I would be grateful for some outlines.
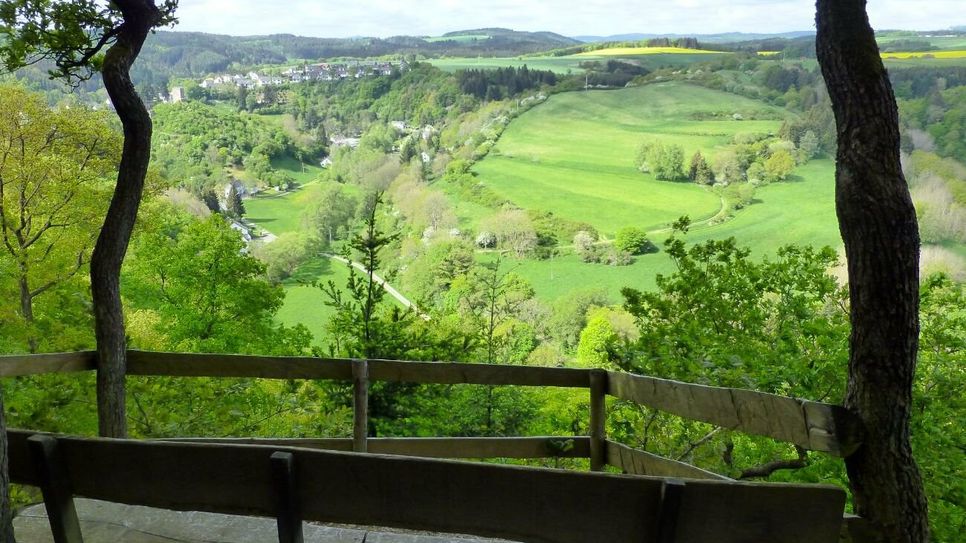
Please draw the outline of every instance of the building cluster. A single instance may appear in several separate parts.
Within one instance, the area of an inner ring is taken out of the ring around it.
[[[247,75],[233,74],[227,74],[206,78],[199,84],[203,88],[210,88],[218,86],[228,86],[254,88],[312,81],[331,81],[350,78],[359,78],[384,75],[390,75],[394,70],[405,71],[408,64],[404,61],[387,61],[372,60],[368,61],[355,61],[340,63],[329,63],[305,64],[287,68],[280,74],[266,75],[251,71]]]

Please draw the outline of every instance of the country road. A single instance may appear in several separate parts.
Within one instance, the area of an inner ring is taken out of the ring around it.
[[[378,284],[389,294],[399,301],[403,306],[411,309],[418,314],[425,320],[431,319],[427,314],[421,313],[416,305],[393,287],[377,274],[373,273],[372,276],[374,281]],[[321,256],[346,264],[350,263],[350,261],[340,256],[329,253],[321,253]],[[351,261],[352,266],[364,274],[368,274],[368,269],[361,263],[355,261]]]

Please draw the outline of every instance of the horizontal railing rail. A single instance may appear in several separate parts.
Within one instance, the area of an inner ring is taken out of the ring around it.
[[[584,543],[589,541],[677,543],[766,541],[831,543],[838,540],[846,494],[841,488],[824,485],[800,485],[691,480],[680,481],[657,478],[528,468],[408,457],[349,453],[277,446],[98,439],[55,436],[12,430],[8,432],[11,481],[42,487],[53,530],[66,536],[61,541],[80,541],[80,531],[71,497],[75,495],[121,503],[171,509],[277,517],[281,541],[299,541],[302,520],[391,527],[477,535],[538,543]]]
[[[854,452],[861,443],[861,427],[856,418],[841,406],[781,396],[750,390],[700,385],[614,371],[441,362],[422,362],[238,355],[148,352],[133,350],[129,352],[127,375],[151,376],[353,380],[355,384],[355,426],[356,450],[365,450],[366,407],[364,390],[370,381],[395,381],[417,383],[536,386],[587,388],[591,391],[591,423],[590,450],[592,462],[599,469],[611,456],[604,441],[603,427],[606,417],[603,398],[608,395],[647,407],[749,434],[764,436],[791,443],[803,448],[845,457]],[[57,354],[0,356],[0,377],[87,371],[96,369],[96,352],[57,353]]]
[[[711,508],[703,513],[717,519],[734,519],[735,503],[759,505],[768,513],[747,521],[757,527],[767,515],[780,516],[765,492],[750,498],[741,492],[760,485],[743,485],[719,474],[609,440],[606,434],[607,396],[741,432],[768,437],[845,458],[861,445],[862,431],[856,418],[840,406],[742,389],[708,386],[613,371],[461,363],[151,352],[131,350],[126,374],[137,376],[344,380],[353,383],[353,438],[180,438],[145,440],[140,442],[55,438],[68,451],[74,451],[88,463],[96,454],[125,455],[146,452],[145,463],[161,462],[158,469],[186,470],[204,480],[190,465],[188,454],[201,454],[203,466],[238,461],[243,468],[228,471],[247,484],[253,482],[245,470],[264,460],[265,451],[299,451],[291,457],[310,462],[329,462],[341,450],[428,458],[588,458],[594,472],[610,465],[631,476],[654,476],[687,479],[689,489],[702,488],[700,484],[719,484],[687,498],[688,509],[696,502]],[[374,380],[419,383],[585,388],[590,396],[589,436],[387,438],[368,436],[368,386]],[[629,540],[605,530],[591,535],[552,515],[544,520],[512,515],[510,510],[540,509],[541,519],[547,514],[545,501],[521,504],[486,486],[492,483],[511,494],[542,493],[563,497],[562,517],[597,527],[610,522],[601,510],[591,509],[588,517],[572,512],[581,508],[571,503],[607,503],[608,512],[627,489],[597,487],[597,479],[574,479],[584,497],[577,499],[578,488],[530,474],[504,483],[482,466],[469,480],[450,474],[459,483],[442,491],[456,493],[467,485],[478,484],[510,509],[487,513],[479,522],[466,520],[466,511],[451,512],[446,505],[467,498],[454,494],[438,504],[421,495],[418,508],[441,507],[444,515],[454,514],[450,523],[429,519],[421,509],[396,517],[391,514],[359,517],[347,512],[334,513],[299,490],[298,499],[308,510],[307,519],[424,529],[512,538],[521,541]],[[132,464],[105,478],[143,477],[144,489],[136,490],[81,477],[77,494],[124,503],[228,513],[273,515],[265,501],[233,503],[230,483],[223,479],[205,482],[195,498],[191,492],[178,499],[166,485],[181,478],[141,472]],[[0,356],[0,378],[97,370],[97,353],[87,352]],[[24,458],[28,432],[11,431],[11,472],[14,482],[38,484],[38,473]],[[669,519],[641,520],[629,528],[623,515],[640,517],[640,507],[631,511],[615,510],[614,532],[634,534],[635,541],[666,541],[637,537]],[[815,516],[802,509],[802,488],[823,488],[809,485],[796,488],[787,508],[803,513],[783,516],[781,524],[768,524],[771,531]],[[838,506],[839,523],[847,537],[864,542],[868,524],[859,517],[841,519],[842,507]],[[722,540],[722,533],[748,534],[742,526],[730,521],[729,528],[672,541]],[[299,466],[296,479],[313,488],[332,488],[319,473],[309,478]],[[393,482],[413,491],[408,496],[435,492],[432,487],[407,479]],[[159,456],[174,451],[189,467],[165,463]],[[410,459],[418,471],[448,470]],[[359,509],[369,508],[372,498],[352,495]],[[690,517],[694,526],[714,525],[705,518]],[[467,511],[480,512],[493,503],[469,505]],[[642,489],[637,488],[630,503],[640,505]],[[709,495],[721,500],[712,506],[704,502]],[[375,479],[370,490],[385,491]],[[768,541],[783,541],[772,532]],[[546,528],[548,523],[563,527],[559,530]],[[257,488],[270,483],[258,478]],[[660,485],[660,497],[669,489]]]

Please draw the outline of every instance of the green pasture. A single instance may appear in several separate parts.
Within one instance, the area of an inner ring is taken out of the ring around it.
[[[289,232],[296,232],[304,229],[303,218],[304,213],[309,209],[321,191],[322,185],[318,183],[304,184],[291,191],[279,193],[270,190],[244,201],[246,219],[256,224],[266,230],[277,235]]]
[[[345,285],[349,273],[346,264],[323,257],[318,257],[307,262],[298,268],[295,274],[283,283],[286,295],[284,303],[275,316],[278,321],[288,326],[302,324],[309,328],[313,336],[313,345],[322,346],[326,345],[324,327],[335,313],[334,309],[326,304],[327,298],[319,288],[310,283],[314,282],[324,284],[331,280],[341,287]]]
[[[646,139],[684,146],[686,159],[698,148],[708,157],[731,144],[734,134],[741,132],[774,132],[779,128],[782,111],[766,104],[739,96],[677,82],[669,82],[613,91],[593,91],[559,94],[513,121],[489,155],[474,167],[480,182],[522,207],[549,211],[566,218],[590,223],[608,235],[613,235],[619,228],[632,225],[650,229],[660,228],[686,213],[696,221],[714,216],[721,207],[720,198],[709,190],[691,183],[659,181],[636,170],[634,162],[640,143]],[[762,117],[770,120],[732,120],[736,112],[745,118]]]
[[[525,66],[531,69],[552,71],[559,74],[576,73],[584,71],[579,67],[579,63],[588,59],[582,58],[567,56],[569,57],[481,57],[461,57],[430,59],[426,61],[443,71],[452,72],[461,70],[474,69],[484,70],[511,67],[517,68]]]
[[[577,55],[559,56],[479,57],[474,58],[464,57],[429,59],[428,62],[445,71],[455,71],[469,69],[492,69],[508,67],[518,68],[526,65],[529,69],[548,70],[560,74],[583,73],[580,63],[598,61],[605,62],[611,60],[629,60],[651,70],[664,67],[678,67],[720,59],[723,53],[653,53],[643,54],[638,51],[628,49],[625,55],[604,54],[596,51]]]
[[[821,246],[828,245],[837,249],[841,246],[834,206],[834,163],[829,159],[813,161],[797,169],[791,180],[758,188],[754,203],[736,214],[732,219],[718,225],[693,227],[684,239],[696,243],[712,239],[737,238],[741,245],[749,247],[755,256],[773,258],[778,247],[790,244]],[[549,302],[577,289],[604,288],[615,302],[620,301],[620,288],[629,287],[645,290],[654,288],[656,274],[668,274],[674,271],[673,262],[662,252],[635,257],[634,263],[628,266],[612,266],[584,263],[575,254],[565,254],[546,260],[505,260],[505,265],[531,282],[538,298]],[[670,233],[665,230],[651,232],[650,237],[660,247]]]

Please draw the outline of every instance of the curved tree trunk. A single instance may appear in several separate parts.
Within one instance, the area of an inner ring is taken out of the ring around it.
[[[909,432],[912,387],[917,355],[919,290],[918,279],[919,239],[915,212],[900,163],[897,105],[865,11],[865,0],[817,0],[817,53],[837,121],[836,209],[848,260],[851,324],[849,375],[845,405],[862,419],[866,430],[863,447],[845,460],[858,514],[873,522],[892,543],[928,541],[927,507],[920,474],[912,455]]]
[[[124,142],[114,195],[91,257],[90,271],[98,358],[97,386],[99,433],[105,437],[126,437],[125,379],[126,365],[126,341],[119,285],[120,270],[134,226],[141,198],[150,157],[152,122],[130,79],[129,71],[149,32],[161,18],[161,13],[151,0],[115,0],[124,17],[115,43],[106,53],[101,71],[104,84],[123,126]]]

